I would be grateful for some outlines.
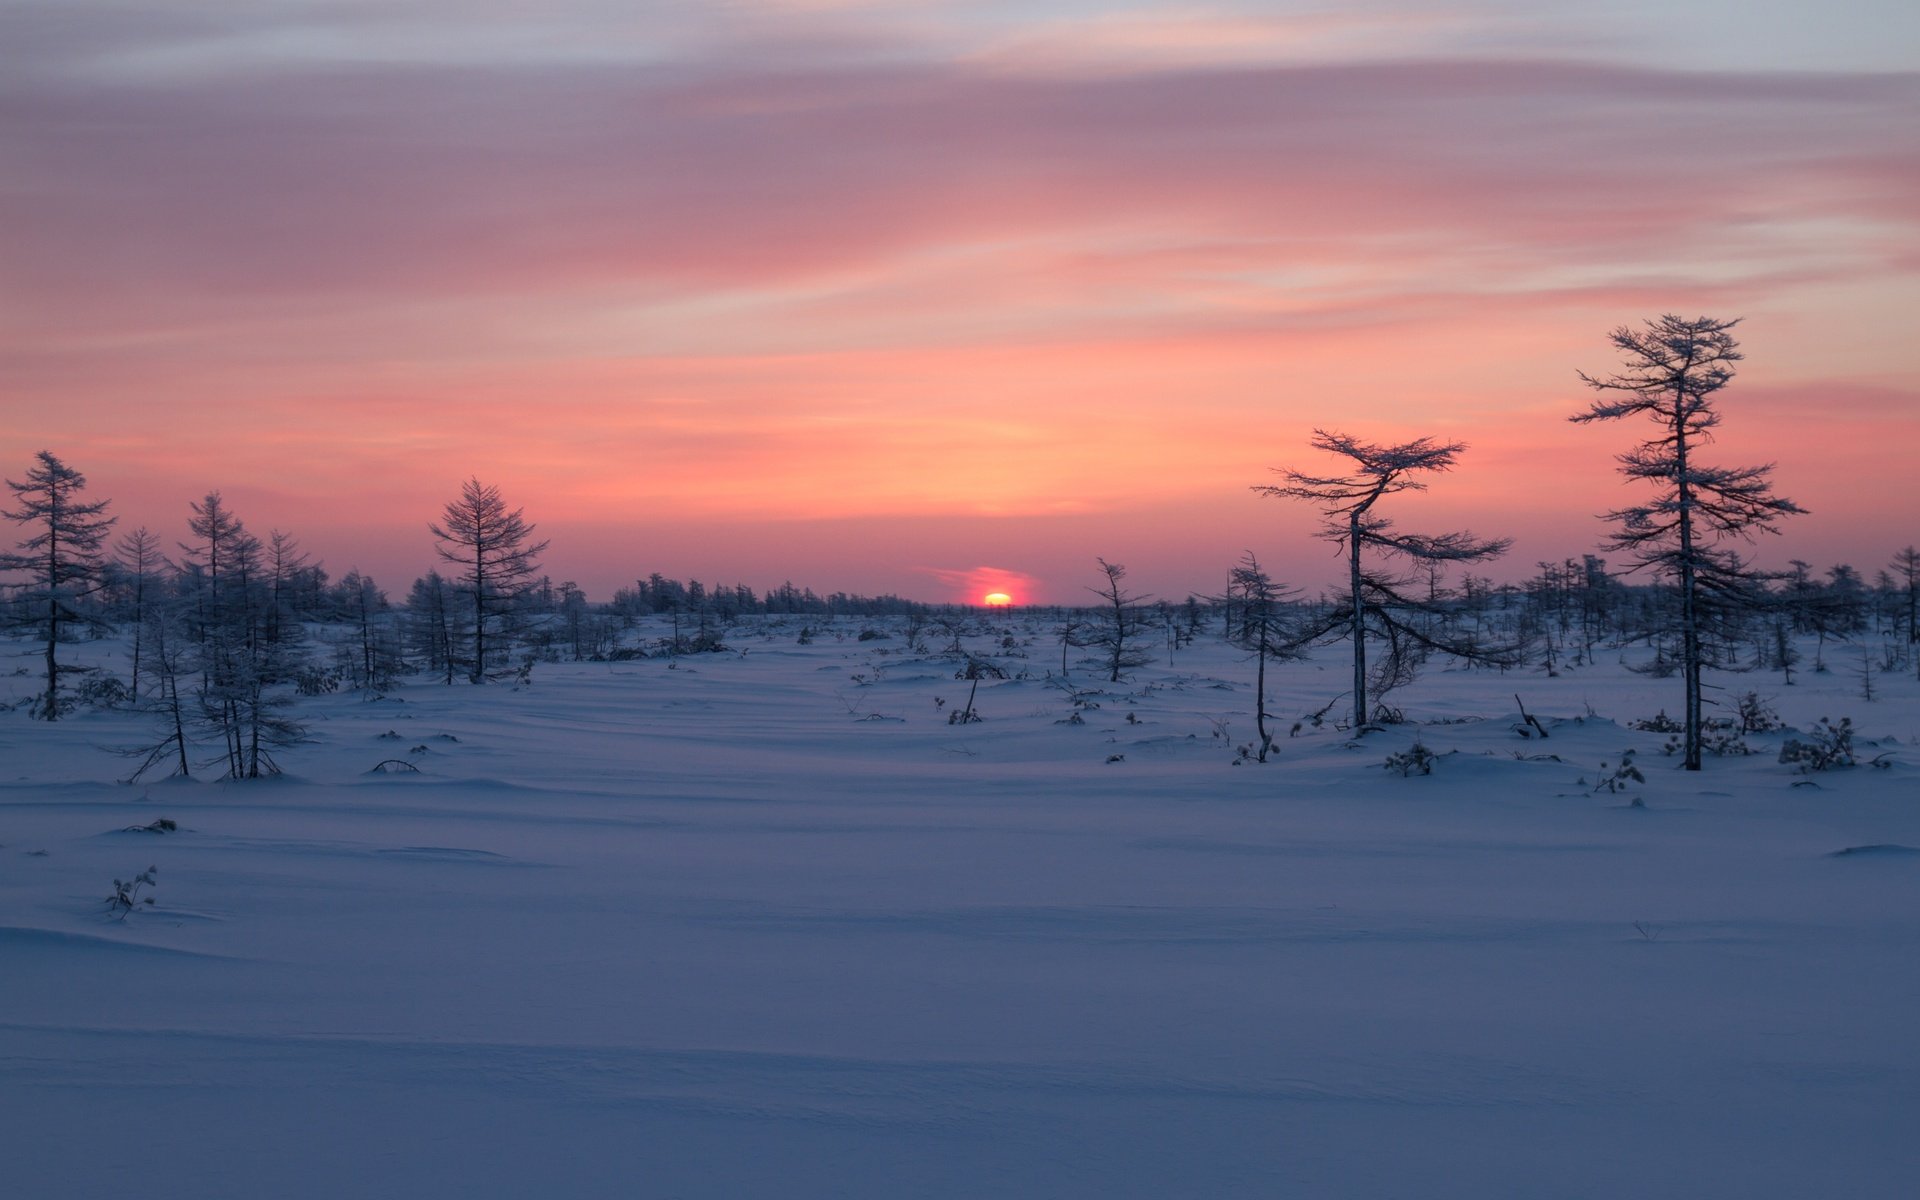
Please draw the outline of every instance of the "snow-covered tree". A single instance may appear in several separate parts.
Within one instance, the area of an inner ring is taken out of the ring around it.
[[[526,522],[520,509],[507,510],[498,487],[471,479],[463,485],[460,498],[447,504],[442,521],[428,526],[440,543],[435,549],[442,560],[461,568],[454,582],[464,596],[471,624],[472,648],[469,677],[475,683],[486,681],[491,656],[499,656],[510,644],[522,610],[521,599],[536,585],[537,559],[549,543],[529,541],[536,527]]]
[[[335,611],[355,628],[355,641],[345,659],[349,675],[356,687],[372,691],[387,688],[403,666],[398,649],[379,619],[390,607],[386,596],[371,577],[363,575],[356,568],[349,571],[332,590]]]
[[[60,693],[60,677],[73,669],[60,665],[56,649],[67,627],[97,624],[99,618],[79,604],[102,585],[101,544],[116,518],[105,516],[109,500],[85,501],[80,498],[86,487],[85,476],[43,449],[23,482],[6,481],[18,507],[0,510],[6,517],[31,531],[17,544],[21,553],[0,554],[0,570],[26,572],[30,582],[16,594],[10,626],[36,630],[44,642],[45,690],[32,713],[49,721],[58,719],[67,706]]]
[[[1427,437],[1395,445],[1368,444],[1346,434],[1315,430],[1313,447],[1350,459],[1354,469],[1344,475],[1318,476],[1285,469],[1286,485],[1256,485],[1259,494],[1317,503],[1326,519],[1318,536],[1342,547],[1348,558],[1348,587],[1333,609],[1300,629],[1298,645],[1350,642],[1353,654],[1352,725],[1358,731],[1371,719],[1370,700],[1410,680],[1425,654],[1436,651],[1478,663],[1503,664],[1511,661],[1511,651],[1450,634],[1444,627],[1408,618],[1421,613],[1434,615],[1435,606],[1412,595],[1420,572],[1392,569],[1395,559],[1416,565],[1481,562],[1504,553],[1511,539],[1481,539],[1467,532],[1426,535],[1402,532],[1374,509],[1387,496],[1428,487],[1419,475],[1451,470],[1465,445],[1459,442],[1440,444]],[[1369,666],[1369,638],[1382,642],[1384,654]]]
[[[1910,545],[1897,553],[1890,566],[1902,600],[1903,624],[1908,644],[1920,643],[1920,550]]]
[[[405,625],[409,649],[424,659],[426,670],[451,686],[454,680],[459,645],[467,636],[453,588],[436,570],[413,582],[406,605]]]
[[[1720,422],[1714,398],[1734,377],[1734,364],[1743,358],[1730,331],[1739,321],[1666,314],[1640,328],[1620,327],[1609,338],[1625,360],[1622,372],[1603,378],[1579,377],[1603,396],[1569,419],[1580,424],[1642,415],[1656,426],[1655,434],[1618,457],[1623,475],[1655,486],[1652,499],[1605,514],[1620,527],[1608,540],[1609,547],[1630,554],[1636,570],[1649,568],[1677,592],[1677,631],[1685,690],[1684,767],[1699,771],[1703,751],[1702,678],[1710,639],[1732,634],[1737,615],[1762,603],[1760,574],[1726,542],[1776,532],[1779,519],[1805,510],[1772,492],[1769,465],[1728,468],[1704,465],[1697,456]]]

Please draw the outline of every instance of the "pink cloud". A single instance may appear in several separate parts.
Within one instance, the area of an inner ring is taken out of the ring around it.
[[[52,445],[126,498],[155,498],[172,514],[211,486],[250,502],[260,522],[412,538],[468,473],[500,482],[581,551],[565,573],[586,577],[593,552],[679,555],[680,571],[743,573],[762,560],[809,580],[796,548],[879,591],[928,579],[860,563],[884,535],[890,562],[1001,562],[1024,594],[1078,598],[1078,571],[1097,553],[1132,564],[1150,589],[1184,595],[1251,544],[1303,536],[1311,522],[1241,494],[1269,468],[1296,459],[1313,424],[1468,436],[1476,456],[1446,492],[1567,542],[1592,537],[1610,450],[1562,429],[1577,366],[1603,368],[1605,329],[1667,308],[1754,313],[1753,430],[1803,460],[1811,492],[1845,490],[1849,446],[1833,429],[1880,431],[1869,455],[1908,435],[1899,410],[1915,375],[1904,341],[1860,334],[1913,280],[1920,77],[1630,69],[1549,61],[1218,65],[1207,28],[1188,28],[1179,69],[1058,70],[789,47],[770,61],[727,43],[655,61],[518,61],[473,43],[438,58],[311,56],[246,70],[256,30],[149,13],[91,41],[45,22],[0,52],[35,58],[0,75],[0,152],[9,166],[0,237],[0,435],[10,447]],[[1836,387],[1859,400],[1841,420],[1802,423],[1798,400]],[[1809,508],[1855,514],[1880,538],[1902,537],[1867,504],[1807,494]],[[895,521],[939,532],[932,548]]]

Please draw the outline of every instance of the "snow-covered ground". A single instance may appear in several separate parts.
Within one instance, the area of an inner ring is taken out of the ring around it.
[[[1354,742],[1332,725],[1286,729],[1343,690],[1341,651],[1275,671],[1278,756],[1235,766],[1235,746],[1253,738],[1250,665],[1214,640],[1108,687],[1075,725],[1066,695],[1040,679],[983,682],[977,724],[947,723],[967,694],[952,661],[906,653],[901,636],[861,643],[847,622],[801,646],[794,625],[728,636],[741,655],[536,666],[530,687],[406,684],[377,700],[341,693],[301,704],[315,741],[281,755],[288,776],[267,782],[119,782],[144,718],[95,712],[53,725],[0,713],[0,1194],[24,1198],[215,1197],[1910,1197],[1920,1176],[1920,693],[1911,677],[1878,677],[1879,700],[1862,701],[1851,649],[1825,674],[1720,677],[1771,697],[1791,724],[1848,716],[1891,766],[1803,775],[1776,762],[1780,733],[1689,775],[1628,721],[1678,709],[1678,683],[1628,675],[1613,662],[1545,674],[1434,671],[1394,697],[1411,722]],[[154,865],[156,905],[114,920],[103,903],[113,883]],[[1024,662],[997,649],[1019,617],[972,645],[1042,676],[1059,652],[1042,632]],[[1439,756],[1430,776],[1400,777],[1380,764],[1416,738]],[[1647,781],[1619,794],[1593,789],[1630,746]],[[1552,737],[1516,734],[1516,691]],[[27,695],[31,676],[0,679],[0,701]],[[126,832],[166,817],[176,833]]]

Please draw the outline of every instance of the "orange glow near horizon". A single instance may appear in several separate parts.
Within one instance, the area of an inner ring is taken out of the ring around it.
[[[1014,603],[1012,596],[1004,592],[992,592],[983,597],[983,604],[987,607],[1008,607]]]

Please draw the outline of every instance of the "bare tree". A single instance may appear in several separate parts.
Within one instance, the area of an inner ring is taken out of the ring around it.
[[[182,570],[195,611],[200,679],[198,690],[200,725],[222,742],[226,778],[250,779],[279,774],[272,751],[304,742],[306,727],[288,714],[293,702],[287,686],[305,661],[297,622],[281,620],[273,608],[286,583],[305,566],[292,537],[276,532],[267,546],[250,533],[216,490],[194,505],[188,528],[199,542],[183,545]]]
[[[25,482],[6,481],[20,508],[0,510],[10,520],[35,530],[17,544],[24,553],[0,555],[0,570],[27,571],[32,582],[18,596],[19,612],[11,623],[17,627],[38,628],[44,640],[45,691],[33,714],[52,722],[65,711],[59,689],[60,675],[79,668],[62,668],[55,651],[67,626],[99,624],[97,617],[77,604],[101,586],[101,544],[116,518],[103,516],[110,501],[83,502],[79,497],[87,485],[84,476],[44,449],[36,455],[37,465],[29,468]]]
[[[342,604],[344,616],[355,624],[358,642],[357,653],[350,655],[350,674],[358,688],[371,692],[389,687],[396,672],[398,655],[384,637],[376,621],[376,616],[389,608],[388,599],[372,578],[361,574],[357,569],[350,569],[337,586],[335,593]]]
[[[1101,650],[1100,659],[1109,673],[1109,682],[1119,682],[1124,671],[1147,664],[1153,660],[1153,651],[1145,642],[1149,627],[1148,617],[1138,606],[1149,597],[1127,593],[1121,585],[1127,570],[1122,566],[1097,559],[1102,572],[1103,584],[1088,588],[1102,599],[1098,615],[1083,634],[1083,644]]]
[[[1920,643],[1920,551],[1911,545],[1897,552],[1890,566],[1904,594],[1904,623],[1908,644]]]
[[[265,570],[267,589],[264,637],[274,644],[299,640],[303,632],[299,622],[302,615],[293,608],[297,581],[302,573],[312,569],[308,556],[299,549],[298,541],[290,534],[277,529],[271,531],[265,550]]]
[[[427,575],[414,581],[406,606],[406,627],[412,648],[425,657],[427,670],[449,685],[453,684],[458,645],[467,635],[460,621],[451,587],[436,571],[429,571]]]
[[[1061,660],[1060,674],[1064,677],[1070,675],[1069,660],[1069,651],[1074,648],[1081,648],[1085,646],[1084,636],[1088,623],[1083,612],[1076,609],[1069,609],[1064,611],[1061,622],[1054,630],[1060,640]]]
[[[497,632],[499,641],[510,642],[522,598],[536,582],[537,558],[547,547],[547,541],[529,542],[535,527],[524,520],[522,509],[507,510],[497,486],[481,484],[476,477],[463,484],[460,498],[447,504],[442,522],[428,526],[442,544],[435,548],[441,559],[462,569],[456,580],[470,602],[472,653],[469,677],[475,684],[486,681],[490,655],[489,634]]]
[[[245,713],[253,682],[250,658],[261,630],[254,592],[259,578],[261,545],[215,490],[190,506],[189,531],[199,541],[181,544],[180,572],[192,605],[194,642],[200,677],[197,693],[201,726],[221,739],[227,778],[246,778],[247,746]]]
[[[1267,727],[1266,676],[1268,661],[1299,657],[1299,640],[1284,606],[1293,590],[1274,582],[1250,550],[1231,571],[1228,592],[1222,599],[1231,613],[1232,643],[1251,653],[1256,663],[1256,729],[1258,737],[1257,761],[1265,763],[1274,740]]]
[[[1387,495],[1427,489],[1419,474],[1449,471],[1466,447],[1463,443],[1436,444],[1431,437],[1391,446],[1362,442],[1346,434],[1315,430],[1313,447],[1351,459],[1353,470],[1345,475],[1320,476],[1285,470],[1286,484],[1255,486],[1259,494],[1318,503],[1326,520],[1318,536],[1343,547],[1348,559],[1348,588],[1332,610],[1300,630],[1298,645],[1351,642],[1353,654],[1353,729],[1364,729],[1370,718],[1369,699],[1411,680],[1423,656],[1434,650],[1478,663],[1506,665],[1513,659],[1511,651],[1450,635],[1444,627],[1402,619],[1404,614],[1441,615],[1434,604],[1416,599],[1410,592],[1420,573],[1390,570],[1373,559],[1406,560],[1416,565],[1476,562],[1493,558],[1507,550],[1511,539],[1480,539],[1465,531],[1429,536],[1402,532],[1374,509]],[[1369,668],[1368,636],[1385,643],[1383,656]]]
[[[130,692],[137,703],[140,694],[143,659],[147,646],[147,617],[164,560],[157,538],[143,526],[123,536],[117,544],[112,569],[122,613],[132,632],[132,663]]]
[[[1652,500],[1605,514],[1620,526],[1607,545],[1632,555],[1634,571],[1649,567],[1675,589],[1685,691],[1684,768],[1699,771],[1702,755],[1702,675],[1708,639],[1731,634],[1730,618],[1761,605],[1761,576],[1737,553],[1720,544],[1733,537],[1750,541],[1758,532],[1777,533],[1777,520],[1806,510],[1772,493],[1769,465],[1731,468],[1705,466],[1696,456],[1721,421],[1713,397],[1730,382],[1741,355],[1730,331],[1739,321],[1700,317],[1689,320],[1668,313],[1638,329],[1622,326],[1609,335],[1626,368],[1606,378],[1579,375],[1587,385],[1605,395],[1569,419],[1579,424],[1642,415],[1655,424],[1658,433],[1618,457],[1623,475],[1655,485]]]
[[[147,628],[141,637],[149,649],[151,685],[144,709],[156,719],[154,738],[123,753],[143,760],[126,782],[132,783],[157,766],[172,765],[174,776],[191,777],[187,710],[181,690],[181,680],[186,671],[187,639],[172,605],[163,603],[149,606],[145,618]]]

